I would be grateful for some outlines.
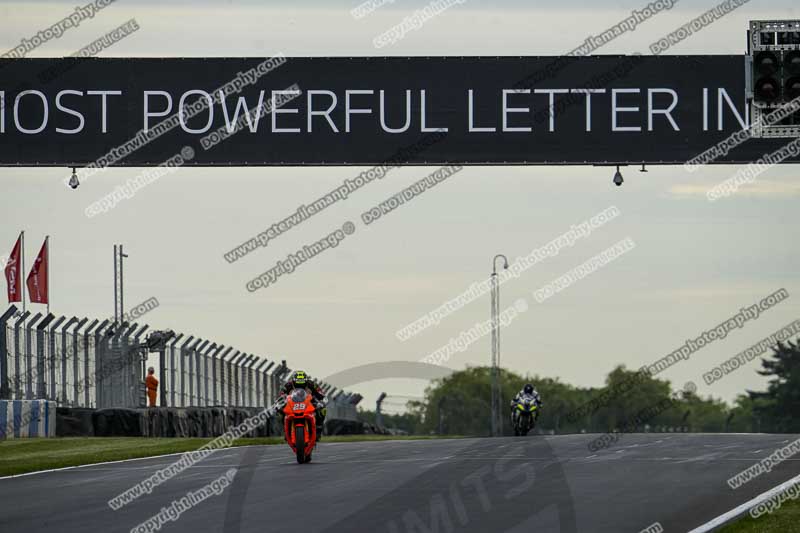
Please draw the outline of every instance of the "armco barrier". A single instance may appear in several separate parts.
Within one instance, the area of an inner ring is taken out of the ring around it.
[[[258,408],[211,407],[207,408],[157,408],[135,409],[117,408],[101,409],[69,408],[59,407],[54,421],[55,435],[63,437],[216,437],[263,411]],[[326,421],[325,434],[332,435],[383,433],[378,428],[365,424],[354,417],[340,418],[336,416],[330,417],[330,411]],[[254,437],[281,436],[283,430],[279,416],[274,416],[248,436]],[[334,413],[339,410],[334,407]]]
[[[256,408],[208,407],[210,408],[155,408],[137,409],[115,408],[94,410],[77,408],[58,408],[56,425],[58,436],[132,437],[216,437],[241,424],[247,419],[255,416],[263,410]],[[274,418],[270,419],[247,436],[256,437],[274,436],[279,434],[279,428]]]
[[[56,437],[56,406],[55,402],[44,400],[0,400],[0,439],[11,439],[35,437]]]

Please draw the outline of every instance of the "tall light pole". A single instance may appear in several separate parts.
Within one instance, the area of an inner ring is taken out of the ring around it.
[[[122,244],[114,244],[114,316],[115,324],[122,324],[124,313],[124,283],[123,260],[129,256],[124,253]]]
[[[491,276],[491,313],[492,335],[491,376],[492,381],[491,386],[491,433],[493,437],[502,435],[502,401],[499,380],[500,350],[500,325],[499,321],[500,309],[499,285],[497,277],[497,260],[502,257],[503,263],[503,268],[508,270],[508,261],[505,255],[499,254],[493,258],[492,265],[493,268]]]

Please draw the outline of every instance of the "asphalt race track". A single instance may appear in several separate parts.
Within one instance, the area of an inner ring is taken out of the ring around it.
[[[218,478],[231,468],[238,469],[231,486],[183,513],[176,521],[164,524],[159,530],[172,532],[355,531],[402,532],[503,531],[636,533],[658,521],[666,532],[689,531],[800,473],[800,458],[792,458],[734,491],[725,480],[799,437],[786,435],[627,434],[608,449],[592,453],[586,448],[596,434],[521,438],[321,443],[311,464],[297,465],[287,446],[248,447],[219,451],[115,512],[106,502],[179,457],[174,456],[93,466],[0,479],[0,532],[127,532],[182,497]]]

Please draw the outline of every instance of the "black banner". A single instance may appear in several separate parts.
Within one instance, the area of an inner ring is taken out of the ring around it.
[[[405,164],[544,164],[683,163],[741,129],[748,120],[744,98],[745,72],[743,56],[595,56],[591,57],[241,58],[30,59],[0,60],[0,166],[160,165],[188,147],[194,151],[187,165],[373,165],[389,160]],[[753,139],[733,149],[714,162],[751,162],[787,144],[788,139]]]

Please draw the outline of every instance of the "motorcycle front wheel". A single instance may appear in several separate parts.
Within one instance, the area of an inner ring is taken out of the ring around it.
[[[306,462],[305,445],[305,430],[303,426],[297,426],[295,429],[295,438],[296,458],[298,464],[302,464]]]

